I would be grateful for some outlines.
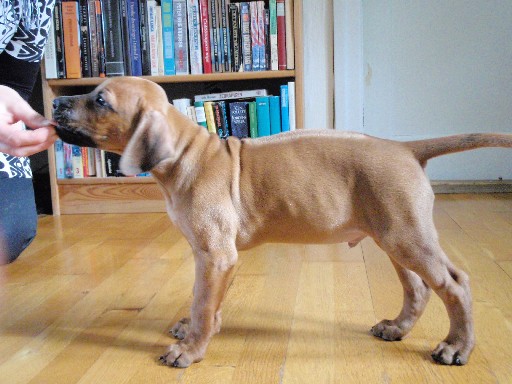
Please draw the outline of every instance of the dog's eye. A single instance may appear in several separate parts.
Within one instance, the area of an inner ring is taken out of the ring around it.
[[[96,101],[97,104],[103,107],[108,106],[108,104],[104,99],[101,94],[97,96]]]

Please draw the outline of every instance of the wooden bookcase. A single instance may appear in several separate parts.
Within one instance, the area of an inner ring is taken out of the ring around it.
[[[57,179],[56,173],[54,147],[48,149],[53,214],[112,213],[165,212],[165,203],[156,182],[150,177],[89,178],[77,179]],[[143,77],[159,84],[166,90],[169,100],[186,97],[192,98],[198,94],[265,88],[269,90],[269,94],[279,95],[279,86],[289,81],[295,81],[296,101],[296,127],[303,127],[304,116],[303,79],[303,45],[302,0],[294,0],[294,30],[295,70],[269,71],[170,76],[147,76]],[[52,102],[55,97],[65,95],[81,94],[89,92],[102,82],[104,78],[62,79],[45,79],[43,70],[42,88],[46,116],[52,116]]]

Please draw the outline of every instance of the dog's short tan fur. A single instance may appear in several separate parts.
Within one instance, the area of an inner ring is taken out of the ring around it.
[[[424,170],[427,159],[438,155],[486,146],[512,147],[512,134],[476,134],[405,143],[379,139],[360,134],[328,131],[301,131],[253,140],[221,140],[176,111],[168,102],[165,92],[153,82],[137,78],[114,78],[106,81],[88,95],[57,98],[54,105],[54,117],[59,124],[58,133],[66,141],[80,145],[93,146],[122,154],[121,167],[127,175],[151,170],[165,197],[169,216],[188,240],[195,254],[196,276],[190,319],[184,319],[174,326],[172,331],[181,341],[171,346],[161,359],[165,364],[184,367],[203,359],[210,339],[221,327],[221,305],[230,275],[237,260],[237,251],[265,242],[304,242],[311,243],[344,242],[354,245],[366,236],[371,236],[390,258],[404,287],[404,302],[402,310],[396,319],[382,321],[372,328],[372,334],[386,340],[400,340],[408,334],[422,313],[433,289],[445,303],[451,323],[448,335],[432,353],[433,359],[444,364],[465,365],[474,346],[474,339],[470,290],[467,275],[452,264],[440,247],[432,216],[434,196]]]

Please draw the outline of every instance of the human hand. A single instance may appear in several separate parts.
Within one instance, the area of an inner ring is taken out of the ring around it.
[[[53,123],[35,111],[30,106],[17,92],[10,88],[5,86],[0,86],[0,152],[6,153],[15,156],[27,156],[44,150],[51,146],[57,138]],[[21,122],[25,123],[29,130],[24,130]]]

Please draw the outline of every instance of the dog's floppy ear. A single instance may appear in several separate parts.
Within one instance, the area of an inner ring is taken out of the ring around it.
[[[123,173],[127,175],[135,175],[144,172],[148,172],[160,162],[169,156],[171,148],[171,139],[167,121],[162,113],[155,111],[150,111],[143,114],[138,125],[135,129],[121,157],[120,164],[120,168]]]

